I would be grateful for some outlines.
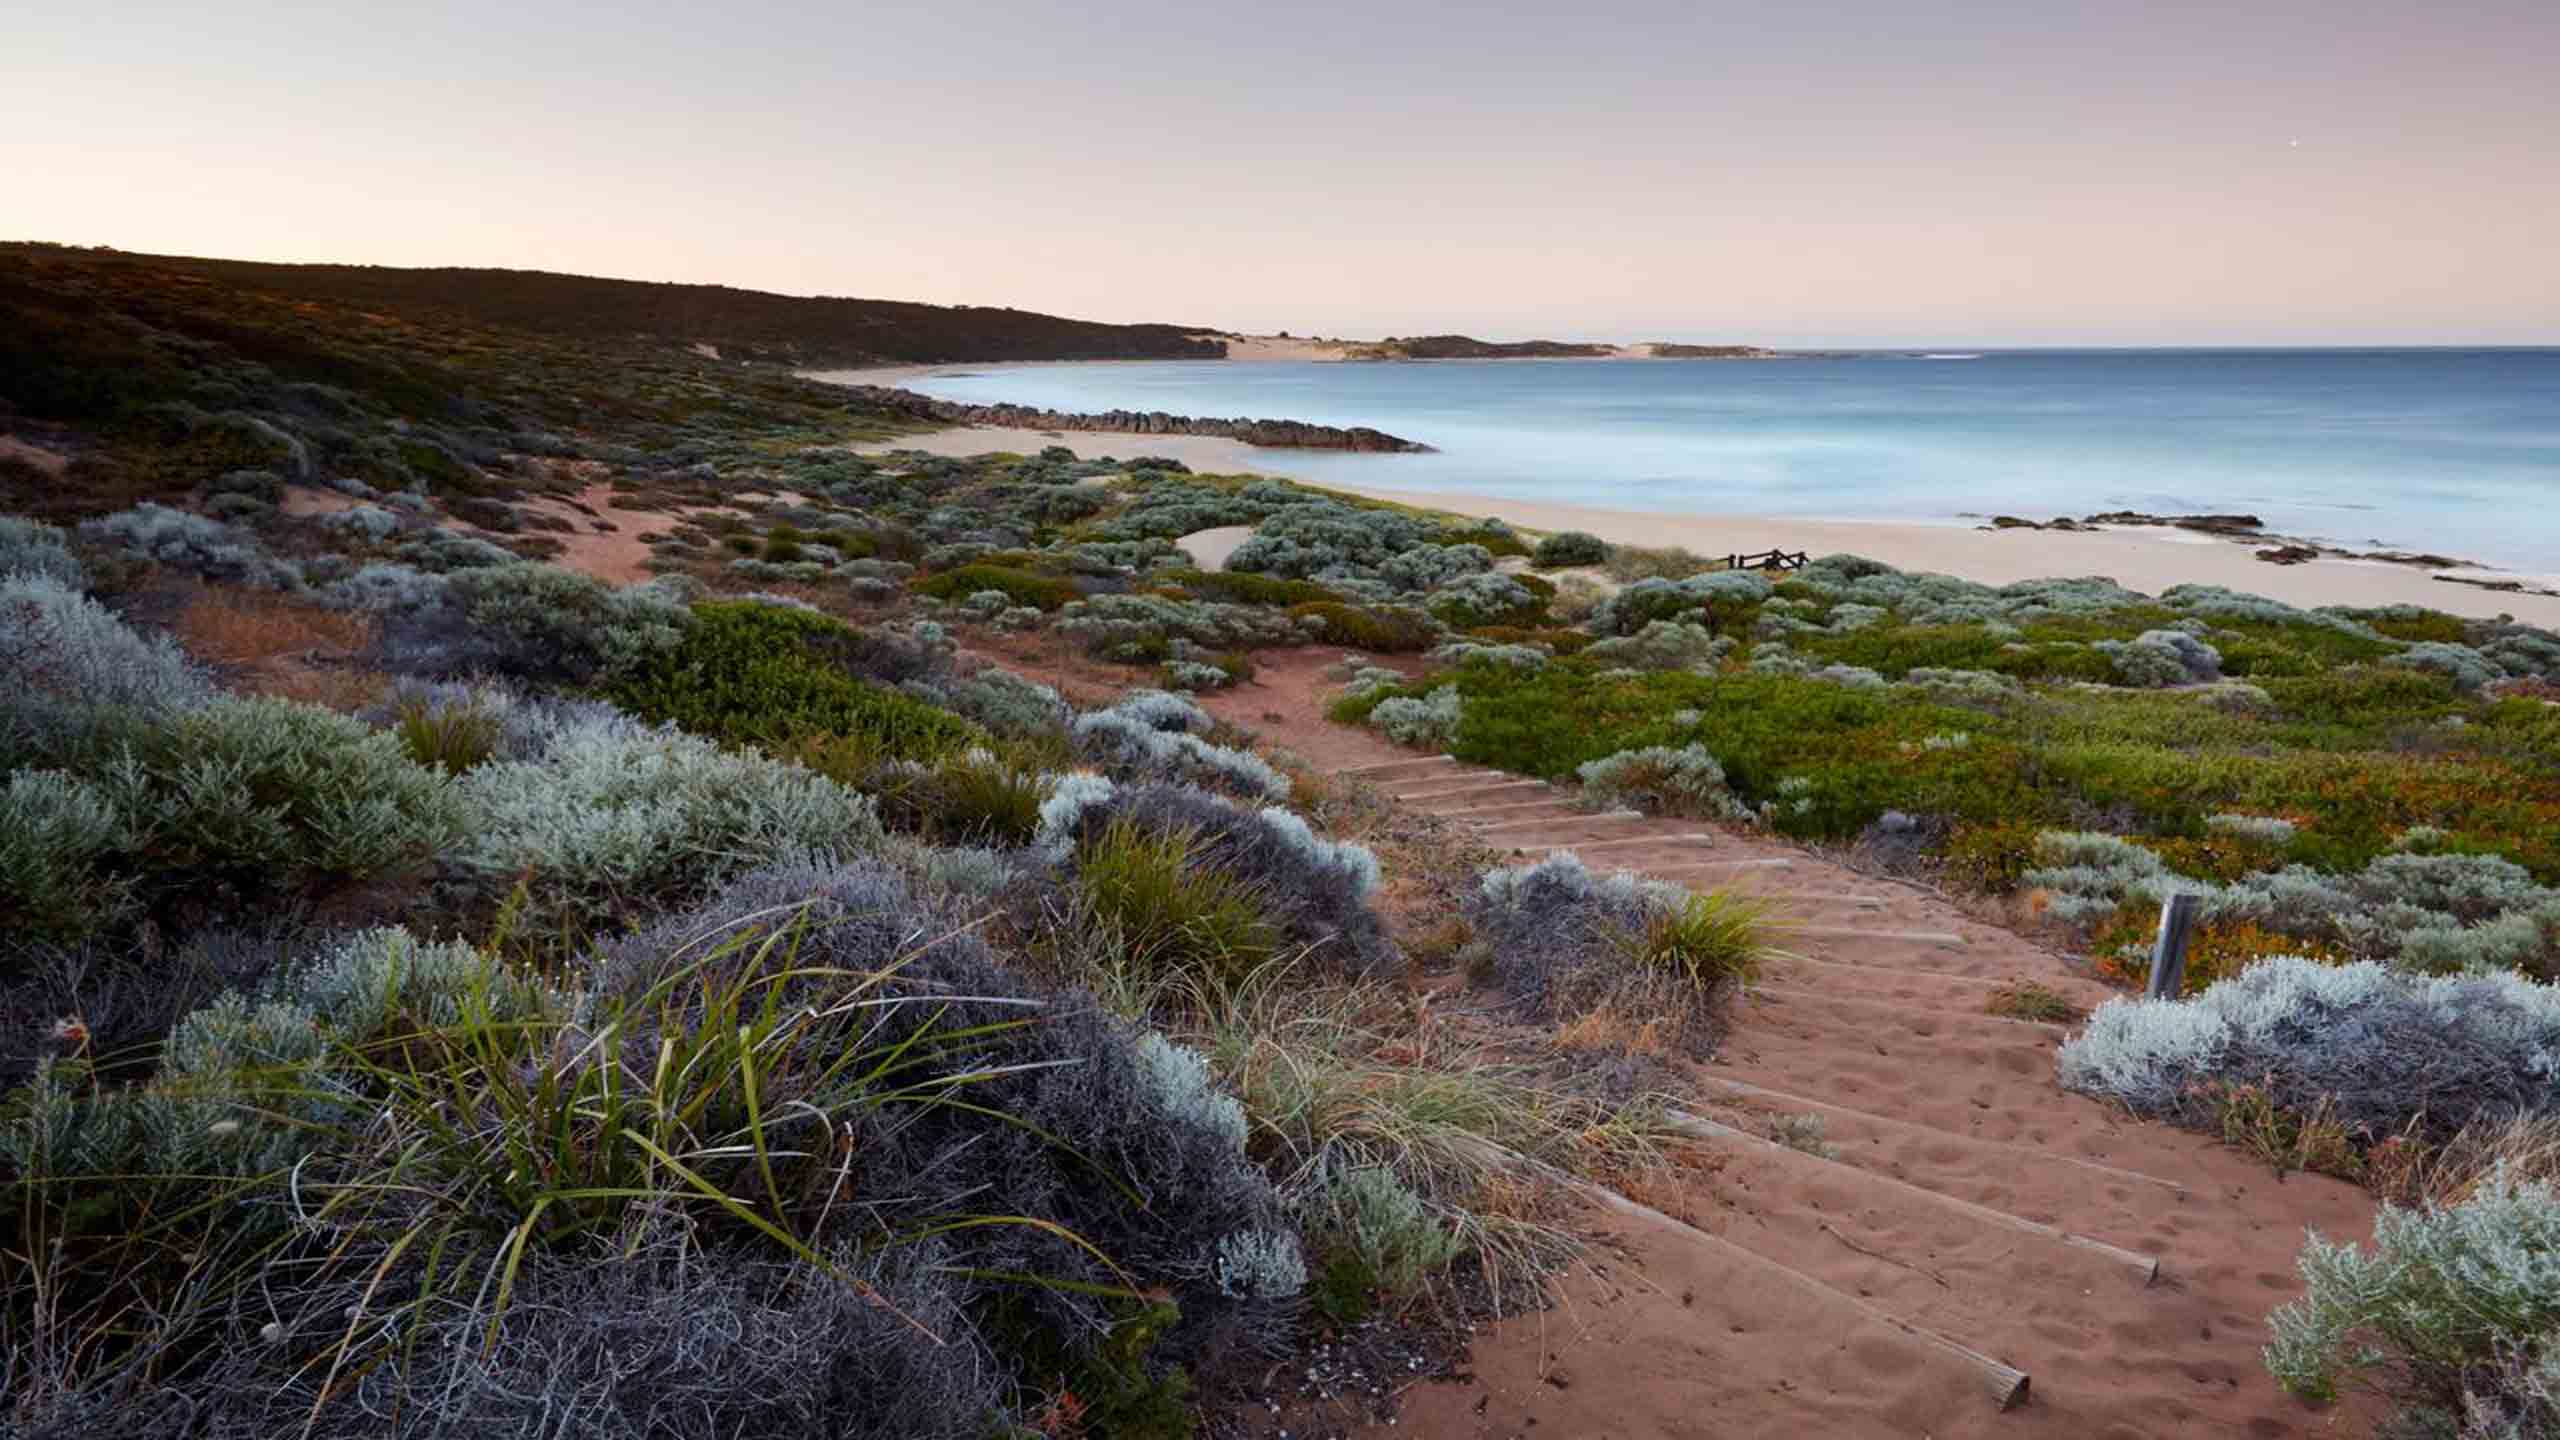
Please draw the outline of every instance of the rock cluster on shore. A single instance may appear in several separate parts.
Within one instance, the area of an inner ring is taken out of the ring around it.
[[[1114,410],[1096,413],[1063,412],[1014,404],[973,404],[943,400],[907,390],[880,386],[850,387],[870,402],[919,419],[955,425],[977,425],[1038,430],[1120,432],[1154,435],[1202,435],[1224,437],[1259,447],[1317,449],[1383,453],[1424,453],[1433,447],[1366,427],[1337,427],[1290,420],[1182,416],[1161,411]]]

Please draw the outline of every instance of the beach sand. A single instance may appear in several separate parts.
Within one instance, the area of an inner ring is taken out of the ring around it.
[[[1680,546],[1709,555],[1782,549],[1819,555],[1847,551],[1909,570],[1939,572],[1991,584],[2060,576],[2101,575],[2148,594],[2182,583],[2214,584],[2300,606],[2413,604],[2460,615],[2488,618],[2504,615],[2545,627],[2560,627],[2560,597],[2498,592],[2435,580],[2428,568],[2331,557],[2283,567],[2254,559],[2256,544],[2162,527],[2116,527],[2080,532],[1975,529],[1968,526],[1702,513],[1672,514],[1349,485],[1328,479],[1318,483],[1367,497],[1475,516],[1494,516],[1535,531],[1583,530],[1613,542],[1655,547]],[[1062,444],[1082,457],[1159,455],[1209,473],[1261,473],[1293,478],[1288,453],[1218,437],[1036,431],[964,426],[860,447],[869,452],[909,449],[940,455],[972,455],[996,451],[1030,453]],[[2461,570],[2457,573],[2560,589],[2560,577]]]

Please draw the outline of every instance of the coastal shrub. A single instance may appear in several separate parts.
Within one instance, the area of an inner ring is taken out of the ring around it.
[[[390,610],[379,625],[379,658],[385,669],[411,674],[453,676],[487,673],[542,684],[611,684],[676,647],[691,621],[685,605],[659,582],[616,588],[582,574],[542,564],[520,563],[461,570],[443,578],[442,601],[413,611]]]
[[[2462,692],[2472,693],[2503,677],[2504,670],[2495,660],[2468,645],[2429,641],[2412,645],[2382,662],[2448,676]]]
[[[755,753],[730,751],[689,734],[582,718],[563,726],[538,759],[485,762],[453,782],[470,818],[465,835],[448,851],[447,865],[457,878],[486,890],[501,890],[524,877],[538,903],[562,918],[593,918],[680,903],[745,870],[798,853],[850,855],[875,848],[882,834],[872,801],[810,771]]]
[[[1302,644],[1309,630],[1290,612],[1278,612],[1264,606],[1175,599],[1150,593],[1089,596],[1060,612],[1059,632],[1075,637],[1092,654],[1128,663],[1159,662],[1171,656],[1172,643],[1180,641],[1217,650],[1239,650]]]
[[[130,509],[81,523],[80,534],[93,543],[212,580],[283,590],[299,590],[305,581],[295,563],[268,553],[252,532],[199,515],[146,501]]]
[[[1549,651],[1527,644],[1486,644],[1471,640],[1459,640],[1444,644],[1430,651],[1426,658],[1438,663],[1454,665],[1494,665],[1523,670],[1535,670],[1544,666],[1551,658]]]
[[[1072,710],[1054,689],[998,666],[986,666],[969,674],[937,681],[910,680],[903,688],[920,699],[947,709],[999,736],[1020,739],[1060,731]]]
[[[1150,578],[1157,583],[1179,587],[1201,598],[1239,604],[1286,608],[1295,605],[1341,601],[1341,596],[1330,588],[1302,580],[1292,580],[1239,571],[1207,572],[1190,568],[1172,568],[1156,572]]]
[[[466,820],[443,778],[410,758],[396,738],[320,707],[263,697],[225,697],[141,731],[101,779],[122,810],[140,828],[158,884],[235,885],[242,894],[291,891],[328,879],[359,879],[415,865],[454,842]]]
[[[1395,589],[1407,591],[1436,591],[1467,578],[1491,572],[1494,557],[1483,546],[1472,544],[1443,544],[1423,543],[1390,555],[1376,567],[1375,579]]]
[[[1915,667],[1906,671],[1897,683],[1910,686],[1942,704],[1995,705],[2016,699],[2024,692],[2013,677],[1993,671]]]
[[[1067,579],[1009,566],[979,563],[941,571],[916,583],[917,593],[949,601],[990,591],[1005,596],[1008,603],[1052,612],[1081,597],[1075,585]]]
[[[1323,581],[1343,577],[1374,577],[1394,554],[1436,541],[1438,530],[1433,523],[1394,511],[1357,509],[1328,499],[1291,505],[1270,515],[1228,558],[1227,569]]]
[[[819,614],[746,602],[714,602],[696,606],[682,639],[631,670],[607,692],[616,703],[648,721],[671,721],[689,732],[734,744],[773,744],[804,735],[860,736],[889,756],[926,760],[957,752],[983,740],[983,732],[962,719],[897,691],[855,679],[847,670],[875,653],[845,625]]]
[[[1741,612],[1770,598],[1773,584],[1757,571],[1710,572],[1675,580],[1652,578],[1638,579],[1596,606],[1588,623],[1595,634],[1606,636],[1633,634],[1654,621],[1701,615],[1711,618]]]
[[[1428,596],[1424,606],[1434,618],[1454,628],[1465,629],[1494,625],[1535,625],[1543,619],[1543,601],[1516,578],[1489,572],[1477,572],[1447,582]]]
[[[1311,1242],[1335,1265],[1349,1265],[1348,1285],[1338,1280],[1335,1287],[1380,1292],[1391,1300],[1409,1298],[1466,1251],[1466,1239],[1387,1165],[1337,1164],[1328,1168],[1312,1190],[1307,1223]]]
[[[1577,772],[1583,784],[1581,802],[1592,808],[1629,808],[1656,815],[1740,819],[1750,814],[1729,789],[1723,768],[1701,743],[1676,749],[1660,746],[1624,751],[1580,765]]]
[[[1173,699],[1162,692],[1138,692],[1109,709],[1080,715],[1068,729],[1076,754],[1123,780],[1149,779],[1182,780],[1246,798],[1285,799],[1290,793],[1290,781],[1257,755],[1204,740],[1185,722],[1169,728],[1161,721],[1168,711],[1155,696]]]
[[[2046,831],[2034,844],[2040,867],[2025,872],[2023,884],[2053,892],[2047,913],[2074,922],[2106,917],[2127,904],[2154,905],[2173,892],[2202,895],[2204,922],[2243,924],[2429,974],[2511,969],[2545,976],[2560,975],[2560,890],[2538,884],[2524,869],[2496,856],[2396,853],[2377,856],[2359,871],[2339,875],[2296,864],[2216,882],[2175,874],[2155,850],[2118,836]],[[2300,832],[2291,822],[2265,817],[2222,815],[2207,818],[2207,830],[2273,851],[2294,843]]]
[[[1464,914],[1490,949],[1490,976],[1527,1015],[1544,1021],[1566,1020],[1607,1010],[1637,1022],[1666,1020],[1681,1037],[1696,1039],[1710,1032],[1716,1009],[1737,985],[1751,979],[1767,947],[1766,915],[1746,901],[1719,894],[1701,895],[1627,872],[1595,877],[1569,850],[1534,864],[1485,871],[1466,903]]]
[[[701,907],[605,943],[577,993],[550,1000],[469,949],[373,936],[252,996],[232,995],[180,1026],[154,1084],[130,1099],[40,1076],[33,1108],[0,1121],[0,1163],[45,1194],[105,1201],[77,1222],[142,1250],[73,1245],[46,1263],[67,1317],[114,1312],[147,1347],[147,1370],[121,1346],[64,1347],[42,1393],[60,1414],[221,1424],[225,1433],[378,1434],[381,1414],[427,1410],[477,1429],[551,1433],[550,1405],[640,1433],[661,1433],[669,1412],[759,1435],[958,1436],[1027,1428],[1036,1399],[1070,1383],[1104,1414],[1138,1394],[1180,1394],[1180,1367],[1269,1346],[1289,1317],[1290,1229],[1282,1199],[1195,1096],[1168,1096],[1136,1033],[1079,998],[1031,989],[951,914],[878,867],[802,864],[743,875]],[[173,1234],[113,1212],[119,1197],[237,1177]],[[1135,1286],[1165,1297],[1140,1338],[1124,1327]],[[350,1333],[385,1285],[420,1300]],[[425,1024],[436,1044],[367,1045],[368,1031]],[[325,1234],[277,1223],[296,1203],[330,1205]],[[265,1267],[255,1287],[207,1284],[247,1255]]]
[[[66,938],[115,925],[130,905],[133,878],[110,869],[110,858],[133,847],[133,837],[127,817],[109,791],[77,776],[43,770],[18,770],[0,784],[0,901],[23,939]]]
[[[1360,606],[1339,602],[1315,602],[1293,606],[1288,614],[1317,640],[1377,654],[1419,653],[1430,649],[1442,639],[1443,628],[1425,612],[1400,606]]]
[[[1162,670],[1162,682],[1169,690],[1198,692],[1224,688],[1236,682],[1235,675],[1217,665],[1182,659],[1173,659],[1166,662]]]
[[[2121,683],[2138,688],[2162,688],[2175,685],[2211,683],[2221,678],[2219,652],[2199,638],[2178,630],[2159,629],[2146,631],[2131,641],[2098,640],[2091,648],[2110,657]]]
[[[0,577],[0,736],[0,757],[13,764],[53,754],[102,725],[130,716],[161,716],[201,706],[216,694],[210,679],[166,634],[140,635],[110,611],[54,576],[24,572]]]
[[[1738,644],[1732,637],[1719,635],[1696,623],[1682,620],[1653,620],[1633,635],[1596,640],[1578,652],[1599,664],[1643,670],[1710,670],[1720,663]]]
[[[2560,1099],[2560,991],[2507,973],[2435,977],[2412,975],[2369,961],[2330,966],[2294,957],[2267,958],[2185,1000],[2111,999],[2060,1050],[2060,1075],[2066,1087],[2123,1104],[2137,1113],[2202,1128],[2218,1128],[2215,1084],[2259,1086],[2283,1114],[2329,1116],[2360,1149],[2399,1136],[2441,1141],[2468,1125],[2550,1110]]]
[[[23,575],[42,576],[74,591],[86,585],[85,568],[68,548],[67,537],[59,528],[39,521],[0,514],[0,579]]]
[[[2371,1250],[2310,1234],[2298,1259],[2307,1293],[2269,1317],[2274,1337],[2264,1353],[2268,1368],[2288,1390],[2311,1399],[2331,1399],[2343,1382],[2360,1382],[2409,1408],[2399,1420],[2409,1433],[2451,1433],[2464,1417],[2491,1423],[2483,1434],[2537,1433],[2503,1427],[2494,1388],[2502,1371],[2529,1370],[2535,1356],[2560,1328],[2560,1194],[2547,1182],[2498,1172],[2458,1202],[2380,1208]]]
[[[1381,701],[1369,711],[1368,721],[1396,743],[1411,746],[1447,746],[1453,742],[1463,717],[1464,703],[1457,687],[1444,685],[1419,698],[1396,696]]]
[[[1532,554],[1532,562],[1536,569],[1549,570],[1600,564],[1607,559],[1609,546],[1596,536],[1581,531],[1563,531],[1548,536],[1539,541]]]

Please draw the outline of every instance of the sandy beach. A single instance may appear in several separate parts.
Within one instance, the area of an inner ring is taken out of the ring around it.
[[[1675,514],[1349,485],[1330,478],[1320,483],[1367,497],[1470,515],[1491,515],[1536,531],[1583,530],[1614,542],[1650,546],[1682,546],[1706,555],[1779,549],[1864,554],[1903,569],[1947,573],[1990,584],[2056,576],[2103,575],[2150,594],[2180,583],[2209,583],[2302,606],[2414,604],[2455,614],[2488,618],[2504,614],[2542,626],[2560,626],[2560,597],[2498,592],[2435,580],[2430,569],[2333,557],[2285,567],[2255,560],[2256,544],[2161,527],[2116,527],[2077,532],[1975,529],[1961,524],[1896,523],[1709,513]],[[1082,457],[1160,455],[1209,473],[1261,473],[1293,478],[1288,453],[1217,437],[1090,432],[1050,433],[990,427],[962,427],[861,447],[872,452],[907,448],[942,455],[1021,452],[1062,444]],[[2487,571],[2452,572],[2560,589],[2560,577]],[[911,372],[962,367],[908,367]]]

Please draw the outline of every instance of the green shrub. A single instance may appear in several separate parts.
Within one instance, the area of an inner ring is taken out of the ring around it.
[[[1608,558],[1609,546],[1595,535],[1577,531],[1565,531],[1547,536],[1539,542],[1533,553],[1533,563],[1537,569],[1548,570],[1601,564]]]
[[[1315,637],[1324,642],[1377,654],[1420,653],[1434,647],[1442,637],[1442,628],[1420,612],[1400,607],[1365,607],[1337,602],[1312,602],[1291,607],[1290,616],[1315,622]]]
[[[616,703],[652,721],[672,721],[688,731],[732,744],[776,744],[804,735],[864,736],[878,743],[884,756],[928,760],[961,750],[986,738],[976,726],[918,700],[853,678],[844,667],[860,653],[861,637],[841,623],[820,614],[753,602],[718,602],[699,605],[681,644],[655,656],[608,692]]]
[[[1179,568],[1154,572],[1149,578],[1160,584],[1179,587],[1197,597],[1238,604],[1286,607],[1317,603],[1342,603],[1343,596],[1329,587],[1309,581],[1288,579],[1241,571],[1206,572]]]
[[[227,697],[138,732],[126,757],[104,770],[100,782],[137,831],[149,883],[159,889],[229,887],[242,897],[270,897],[417,866],[460,837],[465,814],[442,776],[411,759],[398,739],[328,710],[277,699]]]
[[[1067,579],[1003,565],[974,563],[937,573],[918,582],[914,588],[921,594],[948,601],[958,601],[979,593],[991,591],[1003,593],[1013,605],[1053,611],[1080,598],[1080,591]]]
[[[13,925],[31,938],[71,938],[119,921],[128,904],[133,880],[110,870],[108,861],[133,843],[128,821],[111,796],[95,784],[58,772],[23,770],[12,773],[0,788],[0,898]]]

